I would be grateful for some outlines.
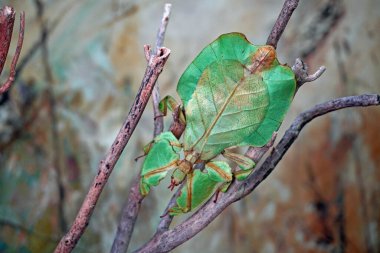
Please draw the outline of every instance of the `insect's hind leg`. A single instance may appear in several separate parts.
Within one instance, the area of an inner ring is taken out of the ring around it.
[[[223,156],[228,159],[234,162],[238,165],[241,170],[240,170],[233,172],[235,178],[240,181],[245,180],[252,172],[256,164],[252,159],[244,155],[239,154],[231,152],[225,149],[222,153]]]

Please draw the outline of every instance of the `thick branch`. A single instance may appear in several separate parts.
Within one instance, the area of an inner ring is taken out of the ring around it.
[[[222,194],[216,203],[210,200],[188,219],[176,227],[166,231],[154,237],[146,244],[136,252],[142,253],[151,252],[168,252],[193,237],[207,226],[211,222],[227,207],[234,202],[239,200],[247,195],[251,192],[271,173],[293,143],[305,125],[315,118],[333,111],[350,107],[371,106],[380,104],[380,96],[376,94],[371,95],[364,95],[347,97],[335,99],[322,104],[317,105],[311,109],[300,114],[287,131],[279,143],[273,150],[271,154],[259,168],[255,170],[247,180],[242,182],[235,181],[226,194]]]
[[[67,234],[63,237],[55,250],[56,253],[71,252],[84,232],[89,222],[94,209],[101,193],[115,165],[128,142],[143,112],[151,94],[153,87],[165,64],[170,54],[170,50],[166,48],[160,48],[156,55],[154,55],[148,65],[140,88],[127,118],[124,123],[111,147],[106,155],[105,159],[101,161],[98,168],[98,172],[85,198],[72,226]]]
[[[267,45],[271,45],[275,48],[277,48],[277,44],[282,34],[285,29],[290,18],[293,12],[297,7],[299,2],[299,0],[286,0],[278,17],[274,25],[268,38],[266,43]]]
[[[264,162],[260,169],[253,172],[253,174],[248,178],[246,183],[248,186],[243,197],[252,191],[273,171],[275,167],[299,135],[304,126],[315,118],[337,110],[352,107],[363,107],[380,105],[380,95],[376,94],[365,94],[363,95],[346,97],[334,99],[324,103],[316,105],[311,109],[300,114],[285,133],[279,144],[275,147],[271,154]]]
[[[15,13],[12,8],[6,6],[0,12],[0,53],[0,74],[2,70],[6,59],[6,57],[8,52],[11,39]],[[24,37],[25,21],[25,14],[23,11],[20,15],[20,24],[18,40],[16,49],[15,54],[12,60],[9,76],[5,84],[0,87],[0,94],[4,93],[10,88],[14,81],[16,72],[16,67],[19,56],[21,52]],[[10,18],[8,17],[5,18],[5,25],[2,23],[4,18],[3,13],[13,13],[13,17]],[[4,27],[6,27],[6,31],[2,31]],[[4,36],[3,32],[5,32],[5,38]]]
[[[128,248],[139,212],[144,196],[140,194],[139,188],[140,174],[132,182],[129,193],[128,199],[126,203],[122,208],[120,221],[119,221],[115,237],[112,245],[111,252],[114,253],[126,252]],[[151,52],[149,47],[145,47],[145,57],[149,63],[156,51],[163,46],[164,38],[170,14],[171,4],[165,4],[164,11],[160,26],[157,35],[156,46]],[[152,98],[154,113],[154,136],[156,136],[163,131],[163,119],[158,108],[160,97],[157,83],[153,89]]]

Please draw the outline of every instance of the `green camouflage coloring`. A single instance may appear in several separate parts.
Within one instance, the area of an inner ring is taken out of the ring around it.
[[[190,211],[209,198],[218,186],[220,191],[226,190],[232,179],[231,169],[226,162],[210,161],[220,154],[237,163],[244,172],[237,172],[235,178],[242,180],[248,176],[254,165],[253,161],[241,155],[230,153],[224,149],[234,146],[263,146],[270,140],[273,134],[279,127],[290,105],[296,90],[296,83],[294,74],[289,67],[279,64],[274,48],[270,46],[256,46],[249,43],[243,34],[235,33],[222,35],[203,50],[188,67],[180,78],[177,89],[183,103],[186,125],[182,146],[169,131],[156,137],[150,150],[144,162],[141,181],[141,193],[148,194],[151,185],[157,185],[166,175],[169,170],[175,168],[172,178],[171,189],[187,178],[186,186],[177,200],[177,206],[168,211],[172,215]],[[161,109],[166,107],[172,110],[175,105],[173,98],[164,99],[166,106],[161,105]],[[194,168],[195,163],[205,163],[205,167],[202,171]],[[178,154],[183,147],[185,158],[181,160]]]

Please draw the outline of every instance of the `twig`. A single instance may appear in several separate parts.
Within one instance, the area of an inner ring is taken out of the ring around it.
[[[265,146],[261,147],[250,147],[245,154],[245,155],[249,157],[256,163],[258,163],[267,151],[273,146],[275,141],[277,137],[277,132],[274,132],[271,139]]]
[[[85,198],[72,226],[67,234],[63,237],[55,250],[56,253],[71,252],[84,232],[90,220],[90,218],[102,191],[115,165],[128,142],[144,110],[152,92],[153,87],[165,64],[170,54],[170,50],[166,48],[160,48],[155,56],[153,56],[146,69],[144,77],[141,85],[128,116],[118,134],[111,147],[107,153],[105,159],[101,161],[98,168],[98,172]]]
[[[162,114],[159,110],[158,106],[160,101],[160,98],[159,87],[157,83],[154,87],[152,95],[152,99],[154,114],[154,137],[161,133],[162,132],[164,127]],[[170,3],[166,3],[164,7],[164,11],[160,26],[157,34],[156,45],[155,49],[153,49],[152,53],[154,54],[158,48],[159,48],[163,46],[166,30],[169,20],[169,18],[171,10],[171,5]]]
[[[2,71],[9,51],[9,47],[11,42],[12,37],[15,18],[15,12],[13,8],[9,6],[5,6],[2,8],[0,8],[0,75]]]
[[[308,72],[308,66],[299,58],[297,58],[294,65],[293,64],[292,69],[295,74],[297,82],[297,89],[299,89],[304,83],[309,82],[315,81],[317,79],[325,72],[326,68],[325,66],[320,66],[318,70],[313,74],[309,75]]]
[[[141,206],[142,200],[143,202],[144,196],[140,192],[140,187],[139,183],[140,179],[140,175],[136,175],[138,176],[133,180],[129,191],[129,195],[126,203],[123,207],[117,229],[115,237],[113,242],[112,247],[110,252],[114,253],[117,252],[126,252],[128,248],[134,228]]]
[[[138,175],[132,182],[129,193],[128,200],[122,209],[121,216],[111,250],[112,253],[125,252],[127,251],[142,202],[145,197],[140,193],[139,188],[140,175]],[[166,28],[169,20],[171,4],[165,4],[164,11],[160,26],[157,34],[156,47],[151,51],[149,46],[145,46],[145,57],[149,64],[153,56],[163,45]],[[154,113],[154,136],[156,136],[163,131],[163,119],[159,110],[158,109],[160,98],[158,87],[155,82],[152,94],[152,98]]]
[[[50,36],[59,23],[60,20],[62,19],[63,15],[60,15],[60,16],[55,19],[57,20],[52,21],[50,26],[46,28],[46,33],[45,31],[44,36],[39,36],[39,38],[32,45],[27,52],[24,53],[22,58],[21,58],[16,70],[15,81],[29,63],[33,57],[37,53],[39,49],[42,45],[44,40],[46,40],[46,38],[44,37]]]
[[[170,209],[176,205],[176,201],[179,196],[180,196],[182,188],[184,187],[185,183],[186,182],[182,182],[178,187],[177,191],[173,195],[164,211],[163,216],[158,224],[156,233],[162,233],[162,232],[167,230],[169,227],[174,217],[168,214],[169,209]]]
[[[15,54],[12,60],[9,76],[7,81],[0,88],[0,94],[2,94],[8,90],[10,88],[14,81],[16,72],[16,67],[19,56],[20,55],[23,43],[24,36],[25,22],[25,14],[23,11],[20,15],[20,24],[18,40],[16,49]],[[6,32],[10,34],[10,36],[9,41],[8,41],[4,43],[8,43],[7,50],[6,48],[4,62],[1,59],[0,73],[1,73],[7,54],[9,47],[9,45],[11,38],[13,27],[13,23],[14,19],[13,17],[12,25],[7,27],[11,29],[12,30],[7,30]],[[4,7],[4,12],[7,12],[6,9],[11,7],[6,7]],[[4,57],[3,52],[1,52],[1,56],[0,57]],[[12,11],[14,16],[14,12],[12,8],[11,9],[11,13]],[[0,42],[3,43],[3,41]]]
[[[268,38],[266,43],[267,45],[271,45],[275,48],[277,48],[277,44],[282,34],[285,29],[290,18],[293,12],[297,7],[299,2],[299,0],[286,0],[278,17],[274,25]]]
[[[154,252],[167,252],[171,250],[193,237],[207,226],[211,222],[228,206],[244,197],[250,193],[271,173],[293,143],[305,125],[315,118],[333,111],[350,107],[358,107],[380,105],[380,96],[375,94],[339,98],[317,105],[311,109],[302,113],[296,118],[279,143],[272,151],[270,155],[260,167],[254,171],[250,177],[245,181],[241,182],[235,181],[230,187],[227,193],[221,195],[216,204],[211,199],[188,219],[176,227],[166,231],[154,237],[141,248],[135,252],[141,253]]]

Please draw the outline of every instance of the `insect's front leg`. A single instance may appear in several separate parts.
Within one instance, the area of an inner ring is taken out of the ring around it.
[[[234,172],[233,173],[236,179],[240,181],[244,180],[251,174],[253,170],[256,165],[254,161],[250,158],[246,156],[228,151],[229,150],[224,150],[222,153],[223,156],[228,159],[234,162],[239,166],[241,170]]]
[[[149,147],[149,151],[144,161],[141,173],[140,187],[140,191],[143,195],[147,195],[149,193],[151,186],[156,186],[167,175],[168,171],[177,168],[179,164],[180,158],[179,153],[182,146],[174,135],[170,132],[164,132],[156,137]]]
[[[159,104],[159,109],[163,115],[164,116],[168,115],[167,114],[167,111],[168,109],[173,112],[176,112],[177,110],[177,115],[174,115],[178,117],[178,119],[177,119],[181,124],[185,125],[186,123],[185,116],[181,108],[181,106],[172,96],[168,95],[161,100]]]

